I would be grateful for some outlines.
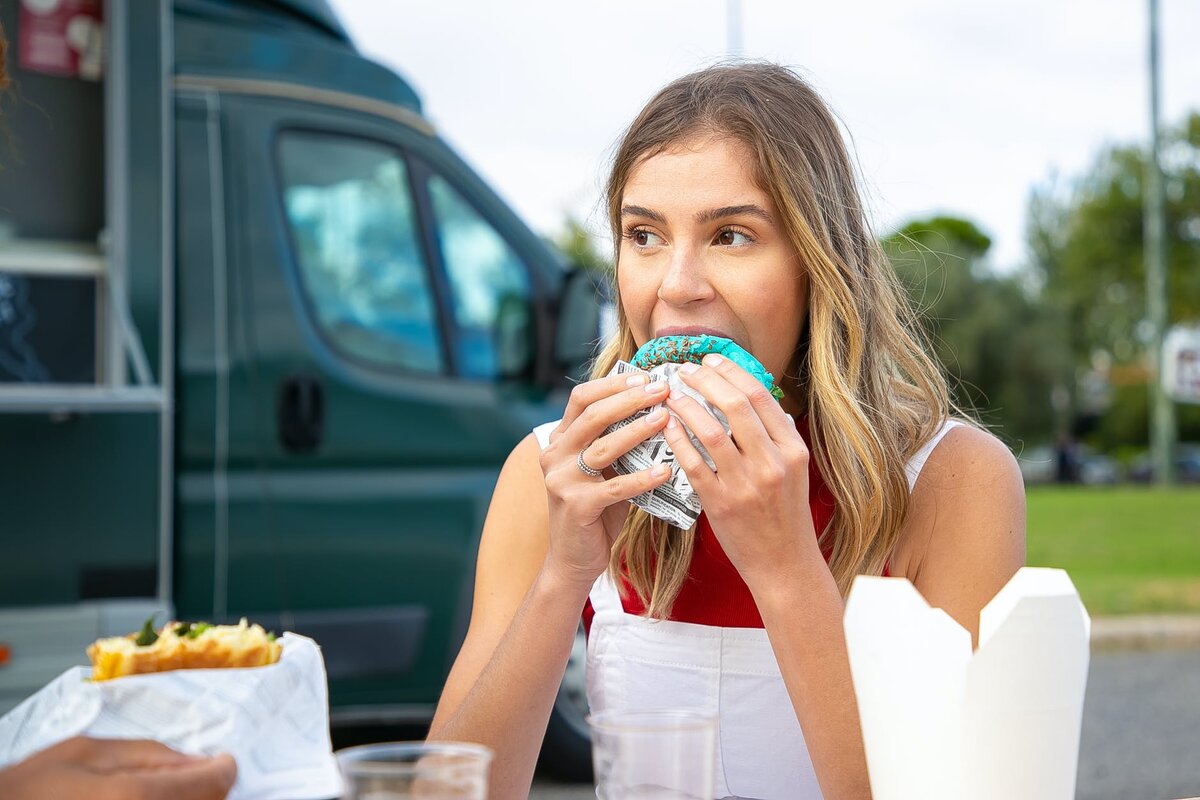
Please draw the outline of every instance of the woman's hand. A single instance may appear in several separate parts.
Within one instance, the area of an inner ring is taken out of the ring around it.
[[[608,566],[612,546],[628,511],[627,501],[666,482],[671,472],[665,465],[625,475],[616,475],[608,468],[619,457],[664,428],[669,416],[663,408],[605,436],[604,431],[611,425],[666,399],[667,389],[664,381],[649,382],[645,373],[613,375],[575,386],[559,426],[551,435],[549,446],[542,451],[540,461],[548,494],[550,539],[542,571],[549,571],[586,591]],[[592,477],[580,468],[579,461],[603,474]]]
[[[813,558],[821,559],[809,509],[808,448],[794,425],[768,390],[739,366],[712,353],[703,359],[703,365],[685,364],[679,373],[684,383],[695,389],[726,415],[733,436],[697,402],[683,394],[669,398],[668,405],[699,440],[716,466],[715,472],[709,468],[681,425],[672,420],[665,430],[666,439],[693,488],[697,491],[709,522],[723,549],[754,594],[767,587],[770,580],[790,573],[789,567]]]
[[[20,762],[0,771],[0,795],[8,800],[37,800],[41,798],[89,798],[93,800],[125,800],[130,797],[151,800],[219,800],[226,797],[236,779],[236,764],[230,755],[209,758],[187,756],[154,741],[142,740],[115,740],[75,737],[48,748]]]

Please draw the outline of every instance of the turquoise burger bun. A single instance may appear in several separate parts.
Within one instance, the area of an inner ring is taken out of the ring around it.
[[[728,338],[705,335],[675,335],[651,339],[639,348],[630,362],[639,368],[647,370],[664,363],[701,363],[704,356],[712,353],[727,358],[742,368],[762,384],[778,400],[783,399],[783,390],[774,384],[774,376],[750,353]]]

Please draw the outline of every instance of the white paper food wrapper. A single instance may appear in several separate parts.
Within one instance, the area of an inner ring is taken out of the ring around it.
[[[662,464],[670,465],[671,479],[651,491],[634,497],[630,502],[654,516],[684,529],[690,528],[697,520],[702,510],[701,502],[674,456],[662,433],[657,433],[619,458],[611,467],[619,474],[627,474]],[[651,381],[667,381],[669,388],[692,398],[716,418],[729,434],[730,427],[724,414],[705,399],[700,393],[683,383],[677,374],[682,364],[666,363],[646,371],[625,361],[618,361],[609,374],[645,373]],[[644,409],[606,429],[607,434],[633,423],[661,407],[674,416],[664,402]],[[710,468],[716,468],[707,452],[688,427],[684,426],[685,431]]]
[[[1074,796],[1083,705],[1089,658],[1090,620],[1068,575],[1059,569],[1022,568],[981,612],[979,649],[972,655],[970,634],[941,609],[931,608],[907,579],[858,576],[847,601],[844,623],[852,675],[861,718],[872,793],[875,800],[1013,800],[1071,800]]]
[[[90,667],[72,667],[0,720],[0,767],[73,736],[86,735],[99,738],[154,739],[184,753],[195,755],[233,754],[239,773],[228,800],[313,800],[340,796],[343,782],[331,751],[326,674],[319,648],[311,639],[285,632],[280,660],[274,665],[251,668],[181,670],[125,677],[97,683],[90,682]]]

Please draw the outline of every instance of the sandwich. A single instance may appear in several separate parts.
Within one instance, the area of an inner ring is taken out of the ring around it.
[[[204,622],[170,622],[155,632],[152,618],[147,620],[140,633],[99,639],[86,649],[93,668],[92,680],[103,681],[129,675],[184,669],[251,667],[273,664],[279,660],[282,648],[276,637],[257,624],[250,625],[244,617],[238,625],[214,625]]]
[[[665,363],[700,363],[705,355],[714,353],[726,358],[741,367],[768,389],[777,400],[782,400],[784,391],[774,383],[774,376],[750,353],[730,339],[706,335],[676,335],[651,339],[637,350],[630,363],[646,371]]]

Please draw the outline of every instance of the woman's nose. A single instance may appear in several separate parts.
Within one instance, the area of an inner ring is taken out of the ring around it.
[[[672,253],[671,258],[658,290],[659,300],[674,306],[682,306],[695,302],[710,299],[715,294],[708,279],[704,262],[698,255],[686,248],[677,248]]]

